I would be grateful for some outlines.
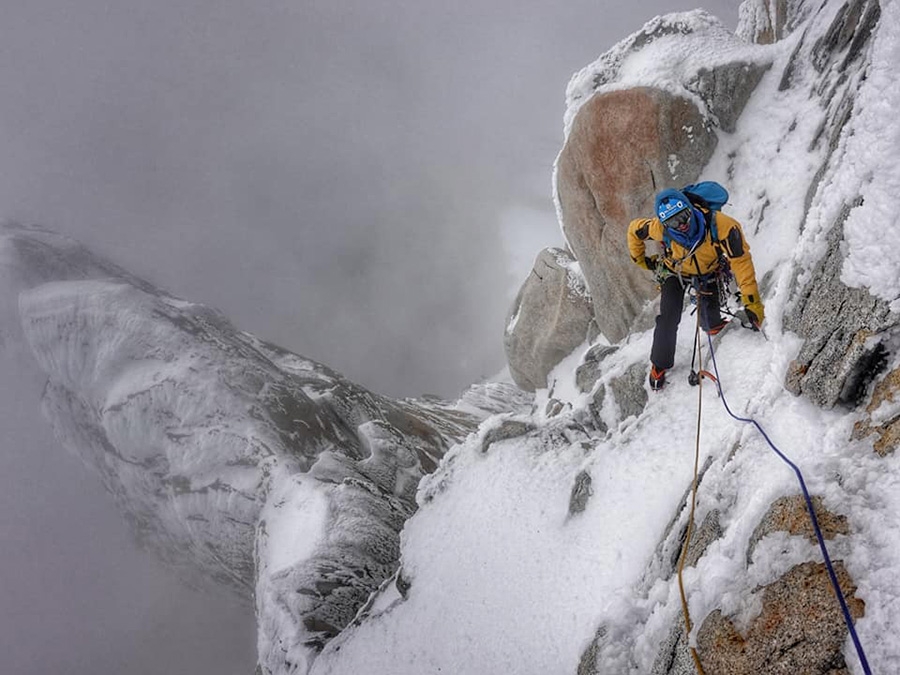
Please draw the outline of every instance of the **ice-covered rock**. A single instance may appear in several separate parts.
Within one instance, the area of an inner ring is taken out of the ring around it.
[[[311,656],[348,623],[367,599],[397,569],[400,530],[416,507],[414,495],[421,476],[432,471],[449,445],[469,433],[485,415],[522,404],[508,384],[478,385],[460,407],[439,401],[391,400],[354,385],[334,371],[237,330],[218,311],[174,297],[130,275],[73,241],[46,231],[7,226],[0,237],[0,259],[5,287],[4,324],[21,323],[21,335],[49,379],[42,406],[60,441],[99,474],[145,547],[152,549],[196,583],[223,581],[258,605],[260,663],[265,673],[306,668]]]
[[[511,375],[518,386],[527,392],[547,386],[547,376],[556,365],[589,337],[589,330],[593,317],[590,296],[578,265],[569,253],[562,249],[551,248],[542,250],[536,258],[532,271],[521,288],[507,318],[507,326],[504,337],[504,346]]]

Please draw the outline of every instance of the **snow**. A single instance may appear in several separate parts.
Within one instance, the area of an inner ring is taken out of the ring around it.
[[[897,199],[900,194],[900,168],[897,157],[900,146],[900,125],[885,125],[885,120],[894,118],[900,104],[900,84],[896,76],[897,65],[900,61],[900,4],[893,2],[882,4],[882,14],[873,47],[873,64],[867,73],[867,80],[858,98],[851,124],[852,132],[847,141],[845,151],[853,160],[844,163],[840,181],[847,184],[845,190],[856,189],[863,200],[862,205],[852,210],[845,227],[845,239],[848,246],[848,255],[841,279],[848,285],[866,287],[875,295],[893,303],[892,310],[900,313],[900,256],[883,254],[885,246],[892,247],[900,238],[900,222]]]
[[[463,674],[572,672],[599,625],[615,625],[615,646],[603,654],[604,672],[649,673],[659,645],[680,609],[677,586],[643,578],[646,566],[692,476],[697,389],[686,384],[687,363],[674,368],[668,390],[651,397],[646,414],[592,442],[586,437],[561,440],[558,421],[544,420],[535,434],[482,447],[484,436],[500,422],[494,417],[475,435],[446,456],[440,469],[420,486],[421,509],[404,530],[403,576],[412,584],[405,601],[393,594],[373,615],[335,640],[313,665],[313,674],[358,672],[408,674],[443,671]],[[784,371],[799,345],[793,336],[775,336],[769,341],[749,331],[732,330],[723,337],[716,356],[726,396],[737,414],[756,416],[779,448],[801,467],[811,492],[822,495],[827,508],[848,516],[855,531],[828,543],[834,559],[843,559],[866,601],[867,614],[857,625],[875,667],[900,661],[900,641],[883,639],[900,611],[900,598],[897,458],[886,467],[866,442],[847,443],[853,416],[822,410],[783,391]],[[720,509],[724,534],[684,576],[690,609],[697,625],[714,608],[731,614],[739,627],[747,624],[761,609],[751,591],[773,581],[798,562],[821,559],[816,545],[777,533],[761,539],[748,570],[744,566],[748,538],[773,499],[800,492],[794,475],[754,430],[729,418],[709,382],[702,388],[703,414],[700,462],[713,458],[699,497],[697,522],[711,509]],[[575,477],[584,470],[592,476],[592,494],[584,514],[570,515],[566,509]],[[644,334],[611,357],[610,372],[621,372],[637,352],[647,353],[650,335]],[[681,330],[679,354],[690,353],[693,331]],[[573,390],[558,381],[553,396],[564,397]],[[767,368],[743,368],[744,363],[769,363]],[[575,407],[583,405],[582,394],[568,400]]]
[[[291,476],[279,470],[279,478],[273,482],[272,490],[259,518],[265,523],[267,534],[267,545],[264,553],[269,574],[274,575],[296,564],[298,560],[305,560],[311,557],[323,538],[328,517],[328,501],[320,489],[316,489],[315,483],[301,474]]]

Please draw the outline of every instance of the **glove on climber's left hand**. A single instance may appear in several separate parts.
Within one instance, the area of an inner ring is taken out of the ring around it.
[[[644,256],[641,258],[634,261],[640,267],[647,270],[652,272],[656,270],[657,264],[657,257],[655,256],[650,257]]]
[[[759,300],[745,304],[745,310],[750,320],[756,329],[759,329],[765,317],[763,303]]]

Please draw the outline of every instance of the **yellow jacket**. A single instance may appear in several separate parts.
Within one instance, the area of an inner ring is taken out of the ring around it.
[[[736,220],[721,212],[716,212],[715,219],[719,249],[727,256],[742,296],[742,302],[748,306],[761,303],[749,245],[744,237],[740,224]],[[674,240],[670,241],[661,262],[671,271],[685,277],[699,276],[714,272],[719,264],[717,245],[713,244],[711,232],[707,232],[705,239],[691,252]],[[664,229],[658,218],[632,220],[628,228],[627,243],[632,260],[641,267],[649,269],[648,261],[645,257],[647,239],[664,242]]]

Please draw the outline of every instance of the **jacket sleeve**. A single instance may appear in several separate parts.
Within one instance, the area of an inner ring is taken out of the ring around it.
[[[749,245],[745,238],[740,224],[734,219],[720,212],[717,217],[717,228],[721,243],[730,261],[731,267],[740,290],[743,303],[746,305],[760,302],[760,298],[756,276]]]
[[[659,225],[657,219],[648,219],[644,218],[632,220],[627,231],[627,242],[629,253],[633,262],[644,269],[651,269],[645,256],[647,239],[661,240],[661,237],[657,231],[659,227],[654,228],[654,224]]]

